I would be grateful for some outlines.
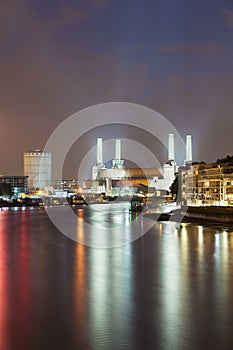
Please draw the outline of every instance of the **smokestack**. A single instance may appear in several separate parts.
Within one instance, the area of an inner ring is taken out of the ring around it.
[[[119,139],[116,140],[115,149],[115,158],[116,160],[120,160],[121,158],[121,140]]]
[[[168,160],[174,160],[174,134],[169,134],[168,143]]]
[[[103,153],[102,142],[102,138],[97,138],[97,164],[103,164]]]
[[[123,169],[124,167],[124,160],[121,159],[121,141],[120,139],[116,139],[115,146],[115,157],[112,161],[112,168],[115,169]]]
[[[185,161],[186,165],[188,162],[188,164],[192,163],[192,142],[191,135],[186,135],[186,159]]]

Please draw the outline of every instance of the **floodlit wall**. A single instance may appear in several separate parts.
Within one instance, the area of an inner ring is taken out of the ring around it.
[[[38,188],[41,189],[47,187],[51,185],[51,160],[52,156],[51,153],[38,152],[34,151],[36,152],[32,152],[24,153],[24,175],[28,176],[28,185],[29,189],[34,189]]]

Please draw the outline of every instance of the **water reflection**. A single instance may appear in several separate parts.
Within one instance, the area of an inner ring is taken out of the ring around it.
[[[8,309],[9,305],[7,303],[7,297],[9,285],[7,266],[8,259],[7,254],[7,234],[6,236],[7,228],[6,229],[7,222],[6,211],[0,211],[0,349],[5,349],[6,345],[9,340],[8,336],[9,324],[9,314]]]
[[[74,299],[75,317],[74,332],[79,332],[80,336],[79,340],[81,344],[85,344],[85,338],[87,333],[86,330],[85,320],[85,316],[88,312],[86,307],[87,305],[86,301],[87,299],[88,288],[86,270],[86,251],[84,246],[80,244],[76,244],[75,264],[76,263],[75,269],[74,288]]]
[[[144,236],[132,243],[118,248],[100,249],[84,246],[70,240],[55,229],[42,209],[34,210],[0,210],[0,349],[8,350],[67,349],[71,350],[86,349],[231,349],[233,344],[232,324],[233,320],[233,230],[182,223],[180,226],[172,222],[155,223],[154,227]],[[86,232],[84,222],[87,218],[93,222],[101,217],[92,218],[85,209],[79,209],[76,225],[76,234],[79,240],[85,239]],[[126,223],[131,221],[130,215],[120,216]],[[108,219],[117,225],[120,217]],[[147,221],[141,220],[140,225],[147,225]],[[94,224],[91,234],[95,235]]]
[[[90,211],[85,211],[85,212],[78,210],[77,221],[77,241],[92,247],[107,248],[124,245],[134,239],[133,234],[135,232],[131,229],[136,226],[139,227],[140,223],[133,217],[131,217],[129,211],[120,210],[122,211],[109,212],[105,209],[102,213],[100,210],[95,210],[91,209]],[[85,235],[80,234],[85,230]]]
[[[111,348],[111,341],[120,341],[125,344],[127,340],[132,311],[131,297],[132,298],[131,249],[118,248],[110,249],[98,249],[92,248],[90,251],[90,274],[91,278],[90,283],[90,303],[89,308],[90,324],[89,333],[91,336],[91,341],[93,348],[98,349],[102,347],[103,341],[107,344],[105,348]],[[106,339],[107,334],[112,336]]]
[[[25,349],[29,348],[29,339],[28,335],[30,334],[30,301],[29,280],[30,270],[30,233],[28,227],[29,216],[23,214],[20,217],[19,230],[18,234],[17,261],[17,267],[18,269],[16,277],[17,277],[16,286],[13,288],[18,291],[16,295],[15,315],[16,319],[16,324],[20,324],[20,327],[16,327],[17,337],[19,342]]]
[[[80,217],[80,209],[75,212],[75,208],[71,208],[67,206],[59,207],[47,208],[46,212],[56,228],[66,236],[75,241],[88,246],[100,248],[104,248],[121,247],[139,238],[153,226],[153,222],[149,220],[142,225],[140,213],[137,218],[130,214],[129,211],[124,208],[120,211],[118,205],[118,210],[113,212],[106,209],[102,211],[98,210],[94,210],[91,206],[84,209],[84,217]],[[77,228],[79,222],[84,226],[85,234],[84,236],[79,235]],[[145,231],[141,231],[143,227],[145,227]],[[111,208],[112,205],[105,204]],[[104,208],[104,204],[100,205]]]
[[[28,335],[30,332],[30,300],[29,282],[30,268],[30,236],[28,228],[29,223],[28,222],[29,217],[22,212],[24,211],[6,210],[0,210],[0,270],[1,278],[0,289],[1,329],[2,325],[5,327],[4,332],[1,332],[0,342],[8,342],[13,337],[23,348],[27,349],[29,346],[29,339]],[[0,347],[2,349],[7,349],[6,344],[1,346]]]
[[[197,226],[198,232],[198,245],[197,249],[198,253],[198,259],[200,265],[203,261],[204,251],[204,241],[203,226]]]
[[[163,342],[167,348],[173,348],[177,341],[177,338],[182,339],[184,334],[187,333],[187,322],[184,324],[184,319],[187,308],[186,304],[187,302],[186,298],[180,299],[180,295],[187,291],[187,278],[188,270],[187,266],[188,242],[188,238],[186,228],[183,228],[179,240],[177,238],[177,231],[175,223],[166,222],[166,223],[161,224],[162,229],[161,238],[161,248],[162,254],[161,258],[160,281],[162,287],[161,296],[162,313],[161,317],[162,327],[161,337]]]
[[[188,343],[197,330],[196,339],[197,344],[203,342],[208,342],[209,331],[209,327],[206,327],[206,336],[198,332],[198,328],[197,319],[202,325],[209,323],[217,333],[211,334],[213,347],[217,344],[222,348],[229,343],[229,339],[225,339],[220,346],[219,339],[219,335],[227,334],[229,330],[232,317],[232,312],[229,313],[229,305],[233,306],[232,297],[232,259],[229,258],[229,251],[232,255],[232,243],[233,232],[228,232],[224,230],[219,232],[212,228],[187,224],[182,224],[177,234],[174,229],[174,236],[168,234],[167,223],[162,224],[162,243],[161,248],[162,256],[161,281],[163,288],[162,296],[163,306],[164,341],[170,349],[176,342],[178,336],[181,348],[189,348],[195,345]]]

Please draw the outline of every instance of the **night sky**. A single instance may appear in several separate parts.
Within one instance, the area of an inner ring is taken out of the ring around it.
[[[233,2],[225,0],[98,0],[2,0],[0,7],[0,174],[23,174],[23,152],[43,148],[52,131],[67,117],[83,108],[100,103],[114,101],[132,102],[153,108],[173,123],[183,137],[188,133],[193,134],[193,151],[195,160],[210,162],[233,152]],[[112,136],[112,130],[106,129],[89,135],[82,145],[79,141],[77,147],[87,151],[94,145],[96,136],[107,138]],[[74,177],[73,161],[76,150],[67,165],[65,177]],[[128,137],[130,133],[128,128],[120,127],[115,137]]]

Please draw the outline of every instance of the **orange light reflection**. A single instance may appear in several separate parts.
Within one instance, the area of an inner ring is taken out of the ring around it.
[[[86,278],[85,255],[85,246],[79,243],[76,245],[75,260],[76,264],[75,269],[75,280],[74,285],[75,301],[76,315],[78,315],[76,322],[76,326],[78,330],[82,329],[84,325],[82,321],[85,317],[85,313],[86,313],[85,309],[86,287]],[[79,237],[81,242],[83,241],[84,231],[84,226],[83,211],[79,211],[79,215],[77,219],[77,237]],[[82,333],[84,338],[85,334],[84,329],[83,331],[79,331],[81,335]]]

